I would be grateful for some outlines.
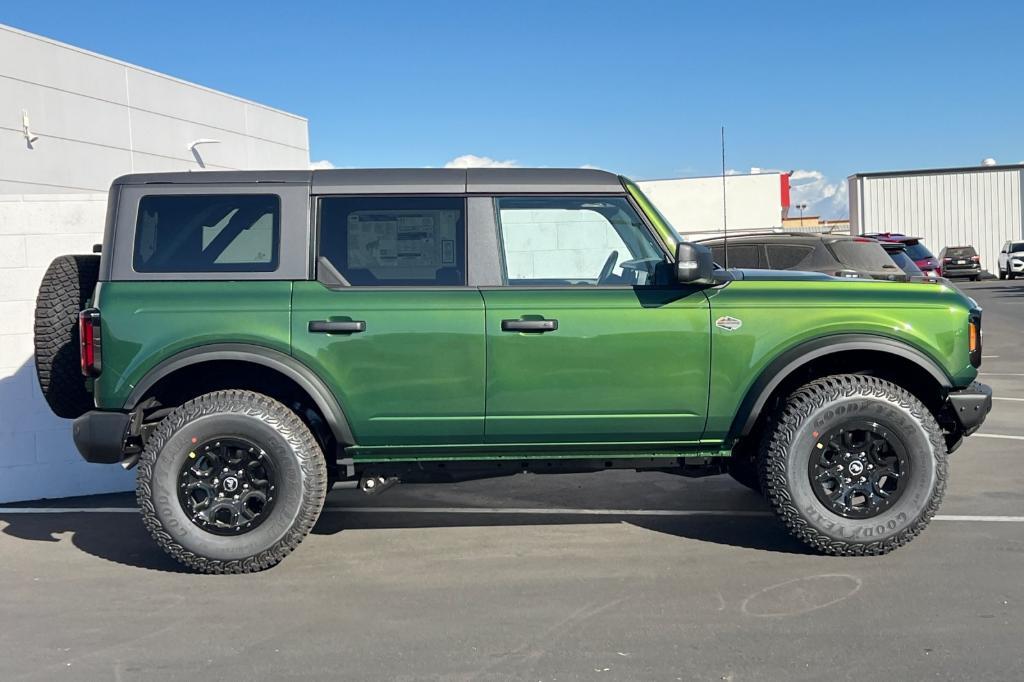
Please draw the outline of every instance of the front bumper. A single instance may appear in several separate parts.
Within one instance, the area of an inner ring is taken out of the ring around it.
[[[85,413],[73,421],[73,439],[80,454],[87,462],[112,464],[123,462],[131,417],[130,413],[94,410]]]
[[[992,389],[988,386],[976,381],[968,387],[960,390],[950,392],[948,396],[948,404],[953,415],[962,427],[962,436],[969,436],[978,430],[991,410],[992,404]]]

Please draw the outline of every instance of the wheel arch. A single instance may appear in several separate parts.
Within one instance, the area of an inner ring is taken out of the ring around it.
[[[762,371],[746,393],[729,431],[728,442],[751,435],[771,401],[802,383],[822,375],[848,372],[863,364],[863,369],[883,369],[882,376],[894,379],[913,393],[933,411],[937,410],[942,397],[941,393],[953,387],[952,379],[937,362],[920,350],[904,342],[882,336],[867,334],[840,334],[817,338],[790,348],[780,354]],[[941,390],[929,396],[928,391],[936,387]]]
[[[283,352],[255,344],[225,343],[200,346],[182,351],[164,360],[148,371],[135,386],[123,404],[125,410],[133,410],[145,399],[175,377],[196,371],[201,367],[223,366],[228,364],[240,367],[255,365],[261,369],[264,377],[270,372],[285,378],[301,391],[316,407],[337,442],[344,445],[356,444],[347,417],[331,390],[312,370],[295,358]]]

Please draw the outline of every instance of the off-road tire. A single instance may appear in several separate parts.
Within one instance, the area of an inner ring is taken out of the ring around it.
[[[322,510],[327,488],[327,473],[324,456],[313,434],[295,413],[269,397],[249,391],[227,390],[203,395],[180,406],[160,422],[147,443],[138,465],[136,495],[145,525],[159,545],[177,561],[204,573],[242,573],[260,571],[274,566],[297,547],[313,527]],[[278,498],[265,520],[257,527],[238,535],[226,536],[212,533],[194,524],[178,498],[179,473],[194,444],[208,439],[229,436],[244,437],[263,448],[279,473]]]
[[[78,315],[93,295],[99,272],[99,255],[63,255],[53,260],[43,277],[36,300],[34,331],[34,348],[36,372],[42,394],[53,412],[61,418],[76,418],[94,407],[93,398],[86,388],[86,380],[81,373],[78,322]]]
[[[762,464],[762,479],[767,497],[774,510],[795,537],[816,550],[833,555],[880,555],[906,544],[922,531],[937,511],[945,491],[947,475],[947,451],[942,433],[932,414],[916,397],[897,385],[874,377],[859,375],[835,375],[810,382],[790,395],[777,417]],[[912,461],[907,487],[893,505],[874,518],[851,519],[832,512],[813,493],[808,472],[808,461],[816,442],[816,435],[854,418],[874,421],[899,434]]]

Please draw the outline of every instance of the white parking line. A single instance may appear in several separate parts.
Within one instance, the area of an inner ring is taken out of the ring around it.
[[[969,437],[976,438],[1005,439],[1006,440],[1024,440],[1024,436],[1007,435],[995,434],[990,434],[976,433]]]
[[[979,372],[979,376],[1016,376],[1014,377],[1024,376],[1024,373],[1012,373],[990,372]]]
[[[775,515],[769,511],[741,510],[694,510],[630,509],[545,508],[456,507],[358,507],[331,506],[323,508],[326,513],[413,514],[484,515],[488,514],[561,516],[664,517],[768,517]],[[0,516],[7,515],[60,514],[67,513],[137,513],[136,508],[124,507],[71,508],[56,508],[9,507],[0,509]],[[1024,516],[980,515],[935,515],[935,521],[979,522],[1024,522]]]
[[[996,396],[992,396],[994,400],[1000,400],[1009,401],[1024,402],[1024,398],[1016,398]]]
[[[996,359],[1000,357],[1001,356],[995,355],[982,355],[982,359]]]

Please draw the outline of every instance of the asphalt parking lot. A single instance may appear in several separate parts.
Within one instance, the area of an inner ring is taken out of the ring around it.
[[[186,573],[151,541],[126,495],[60,501],[35,514],[0,508],[0,679],[265,679],[644,680],[842,679],[881,676],[890,679],[1024,679],[1024,442],[1024,283],[988,281],[961,286],[985,307],[983,379],[998,396],[990,420],[952,458],[950,487],[939,516],[921,537],[903,549],[881,558],[835,558],[812,555],[788,536],[760,498],[725,477],[692,480],[669,475],[617,471],[573,476],[522,476],[442,486],[400,486],[377,498],[350,491],[332,491],[323,519],[297,552],[274,570],[247,576],[205,576]],[[55,505],[93,510],[52,513]]]

